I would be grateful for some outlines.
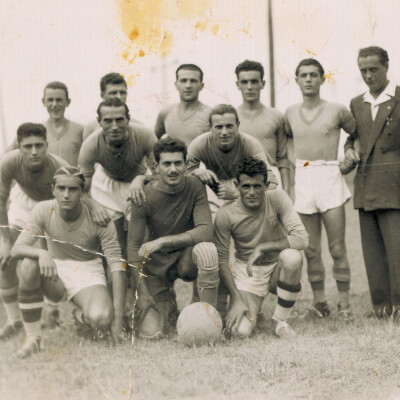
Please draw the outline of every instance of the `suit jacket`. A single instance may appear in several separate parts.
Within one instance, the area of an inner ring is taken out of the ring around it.
[[[355,178],[354,197],[354,207],[368,211],[383,209],[400,209],[400,87],[396,86],[395,97],[379,105],[376,120],[372,121],[371,104],[364,102],[363,95],[358,96],[351,100],[350,108],[357,124],[356,131],[346,140],[345,149],[354,147],[354,140],[358,136],[360,140],[360,161]]]

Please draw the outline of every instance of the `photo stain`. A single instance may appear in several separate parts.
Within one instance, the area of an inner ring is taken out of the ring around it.
[[[338,72],[337,70],[331,71],[329,70],[328,72],[323,75],[323,76],[326,80],[328,82],[332,83],[336,83],[336,79],[334,77]]]
[[[316,56],[317,54],[311,51],[306,48],[305,50],[308,52],[306,53],[308,53],[312,56]]]
[[[309,161],[306,161],[303,166],[304,167],[310,166],[309,165]]]

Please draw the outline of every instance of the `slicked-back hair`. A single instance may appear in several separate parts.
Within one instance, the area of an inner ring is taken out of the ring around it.
[[[85,185],[85,180],[84,176],[82,172],[78,167],[70,166],[63,166],[58,169],[55,173],[53,177],[53,186],[57,185],[56,184],[56,178],[60,176],[68,176],[76,178],[80,181],[80,185],[83,190]]]
[[[299,74],[300,67],[305,66],[316,66],[318,69],[319,73],[322,79],[324,76],[325,72],[320,62],[315,59],[311,58],[307,58],[309,59],[305,59],[301,60],[296,69],[295,74],[297,78]]]
[[[227,113],[231,113],[235,115],[237,125],[239,122],[239,118],[238,114],[236,110],[232,105],[224,104],[220,104],[214,107],[213,107],[210,113],[209,118],[209,123],[211,127],[212,125],[212,116],[215,115],[223,115]]]
[[[43,95],[43,99],[45,97],[45,93],[46,89],[63,89],[66,95],[66,99],[69,100],[69,95],[67,86],[63,83],[61,82],[56,81],[48,83],[44,89]]]
[[[376,46],[372,46],[364,48],[363,48],[359,50],[357,61],[360,58],[364,58],[370,56],[374,56],[374,55],[378,56],[380,63],[385,66],[388,67],[389,61],[389,59],[387,51],[380,47]]]
[[[176,71],[176,81],[178,81],[178,72],[181,70],[190,70],[199,72],[200,76],[200,82],[204,81],[203,80],[203,72],[201,69],[201,68],[194,64],[183,64],[179,66]]]
[[[160,160],[160,153],[182,153],[185,162],[186,162],[187,148],[186,144],[182,141],[176,138],[166,137],[166,138],[158,140],[154,145],[153,149],[154,157],[158,164]]]
[[[246,60],[236,66],[235,73],[237,77],[238,80],[240,72],[245,71],[258,71],[260,74],[260,79],[263,80],[264,76],[264,69],[261,63],[260,63],[256,61],[251,61],[246,59]]]
[[[123,84],[127,87],[127,84],[124,78],[121,74],[115,72],[111,72],[103,76],[100,81],[100,87],[101,93],[105,93],[107,85],[112,84],[114,85]]]
[[[101,107],[124,107],[127,120],[131,118],[130,117],[129,109],[125,102],[118,98],[109,98],[109,99],[102,101],[99,105],[97,109],[97,113],[99,121],[101,120]]]
[[[240,182],[240,175],[243,174],[253,177],[259,175],[264,175],[264,183],[266,183],[268,176],[267,167],[264,161],[257,159],[253,157],[248,157],[239,162],[237,170],[237,174],[236,177],[239,184]]]
[[[46,128],[44,125],[36,123],[28,123],[30,122],[22,124],[18,127],[17,132],[17,140],[19,145],[23,139],[31,136],[35,136],[43,138],[46,142],[47,138],[47,133]]]

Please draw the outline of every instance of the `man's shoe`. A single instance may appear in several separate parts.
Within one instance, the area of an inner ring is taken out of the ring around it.
[[[272,319],[276,325],[275,326],[275,333],[278,337],[282,338],[287,337],[293,337],[297,335],[295,331],[293,329],[286,321],[276,320]]]
[[[91,339],[95,333],[91,326],[84,322],[83,317],[83,311],[75,307],[72,311],[73,318],[75,323],[77,336],[80,337],[87,339]]]
[[[330,314],[330,309],[328,304],[327,301],[323,301],[325,302],[314,303],[312,307],[308,308],[303,316],[304,320],[313,320],[325,318],[329,316]]]
[[[13,324],[7,322],[0,333],[0,340],[5,340],[13,337],[17,335],[22,331],[23,331],[23,325],[22,321],[18,321]]]
[[[338,304],[338,319],[344,322],[349,323],[353,321],[354,320],[354,316],[350,308],[350,305],[344,305]]]
[[[37,353],[42,350],[42,338],[40,337],[30,338],[28,337],[25,342],[23,346],[15,353],[17,358],[22,359],[28,358],[29,357],[33,354]]]
[[[54,329],[63,325],[63,321],[61,320],[59,310],[57,309],[58,310],[53,310],[49,312],[41,325],[42,328]]]

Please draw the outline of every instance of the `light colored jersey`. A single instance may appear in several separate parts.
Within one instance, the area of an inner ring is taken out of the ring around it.
[[[47,247],[50,254],[54,259],[65,260],[88,261],[98,258],[100,253],[104,254],[110,267],[112,272],[124,270],[124,266],[121,260],[121,251],[117,239],[117,235],[115,227],[112,222],[105,227],[100,227],[95,224],[86,205],[82,203],[82,212],[78,219],[70,224],[61,217],[58,202],[54,199],[38,203],[31,212],[31,217],[26,229],[18,239],[15,245],[23,245],[32,246],[35,241],[37,236],[46,236]],[[73,262],[71,265],[73,269]]]
[[[254,115],[249,114],[241,105],[237,110],[239,115],[240,125],[240,130],[254,137],[260,142],[270,164],[279,168],[285,167],[288,168],[287,149],[287,135],[285,129],[285,124],[284,115],[276,109],[262,105],[262,108]]]
[[[239,162],[248,157],[253,157],[263,161],[267,164],[268,174],[268,181],[277,184],[276,178],[268,162],[265,154],[259,142],[252,137],[242,132],[238,132],[236,138],[233,148],[227,153],[220,151],[215,142],[212,132],[206,132],[197,137],[190,145],[188,149],[187,162],[187,171],[190,172],[198,168],[201,162],[205,163],[206,168],[212,171],[217,175],[218,179],[225,180],[236,179],[237,170]]]
[[[80,151],[78,164],[85,177],[91,178],[95,171],[95,163],[99,163],[104,168],[104,172],[111,178],[123,182],[131,182],[137,175],[141,175],[145,173],[147,168],[143,160],[145,156],[152,157],[152,152],[153,146],[157,140],[152,131],[143,125],[135,124],[131,124],[128,128],[128,140],[121,149],[117,152],[112,148],[107,145],[102,129],[92,134],[83,144]]]
[[[218,252],[220,265],[229,265],[229,258],[230,238],[233,238],[235,246],[235,255],[236,259],[246,264],[249,257],[258,244],[279,240],[285,238],[289,241],[290,247],[297,250],[303,250],[307,248],[308,244],[308,235],[298,215],[294,209],[291,200],[285,192],[279,189],[265,192],[265,203],[258,211],[251,211],[245,208],[239,198],[232,202],[224,205],[218,210],[214,225],[215,241]],[[266,265],[277,260],[279,255],[277,252],[275,257],[271,257],[263,256],[257,261],[257,265]]]
[[[83,140],[82,134],[83,132],[83,126],[73,121],[67,120],[63,130],[59,133],[55,132],[51,126],[51,125],[49,120],[44,123],[47,131],[48,151],[59,156],[73,166],[77,166],[79,153]]]
[[[209,116],[211,108],[200,102],[197,108],[194,109],[192,113],[184,117],[180,113],[179,108],[179,104],[171,105],[166,107],[159,113],[155,127],[155,134],[159,140],[165,132],[169,137],[180,139],[188,146],[196,137],[210,129]]]
[[[344,129],[348,133],[354,133],[356,125],[355,120],[349,110],[344,106],[340,104],[323,101],[319,108],[317,114],[309,122],[305,117],[302,110],[302,103],[296,104],[288,108],[285,115],[286,119],[286,131],[288,135],[294,138],[294,146],[295,158],[308,161],[323,160],[328,161],[337,160],[339,140],[340,138],[340,128]]]

